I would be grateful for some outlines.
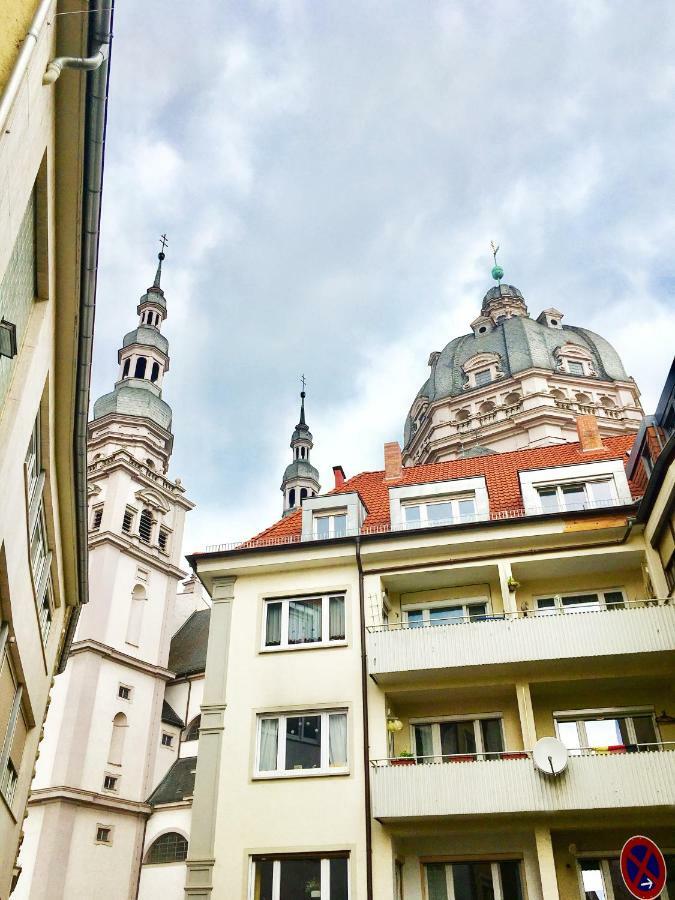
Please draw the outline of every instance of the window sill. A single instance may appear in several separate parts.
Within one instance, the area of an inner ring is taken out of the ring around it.
[[[286,652],[304,651],[313,650],[330,649],[338,647],[344,647],[348,646],[348,640],[337,640],[328,642],[311,642],[300,644],[292,644],[276,646],[263,646],[259,652],[262,654]]]
[[[313,770],[309,769],[295,770],[291,770],[283,772],[255,773],[252,777],[252,781],[279,781],[302,778],[315,778],[326,777],[347,776],[351,774],[349,768],[341,769],[331,770]]]

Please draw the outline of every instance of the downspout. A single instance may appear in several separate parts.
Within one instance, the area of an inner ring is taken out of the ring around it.
[[[134,896],[137,900],[139,896],[141,873],[142,875],[142,869],[144,852],[144,848],[147,831],[147,825],[149,820],[149,816],[146,816],[143,824],[143,831],[141,843],[140,859],[138,869],[138,873],[136,883],[136,888]]]
[[[367,900],[373,900],[372,834],[372,814],[370,768],[369,734],[368,696],[367,653],[365,615],[364,578],[361,556],[360,535],[355,537],[355,552],[359,578],[359,600],[361,655],[361,684],[362,706],[363,751],[365,807],[366,861],[366,894]]]
[[[39,6],[29,29],[24,39],[15,65],[0,99],[0,132],[5,132],[7,121],[24,76],[44,25],[52,0],[42,0]]]
[[[70,68],[88,71],[92,71],[96,70],[108,59],[109,53],[109,45],[107,42],[101,44],[96,53],[92,56],[86,58],[66,57],[58,57],[50,61],[44,74],[42,80],[43,85],[48,85],[54,83],[60,76],[64,68]]]

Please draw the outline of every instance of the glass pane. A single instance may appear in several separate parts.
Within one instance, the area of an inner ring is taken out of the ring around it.
[[[568,721],[566,722],[558,722],[558,735],[563,744],[570,750],[578,749],[580,746],[577,723],[573,721]]]
[[[414,725],[415,747],[415,751],[419,762],[421,757],[433,757],[433,751],[432,725]],[[432,760],[426,759],[427,763]]]
[[[480,724],[482,735],[483,748],[488,753],[498,753],[504,751],[504,746],[500,719],[482,719]]]
[[[419,504],[414,506],[404,506],[404,515],[406,523],[419,523],[421,517]]]
[[[614,900],[633,900],[633,895],[626,889],[620,869],[620,860],[615,858],[608,861],[610,873],[610,877],[614,895]]]
[[[260,732],[259,771],[276,771],[277,767],[278,745],[278,735],[279,719],[275,718],[261,719]],[[198,737],[198,733],[193,736],[191,727],[186,739]],[[201,724],[198,721],[197,728]]]
[[[330,900],[348,900],[348,860],[344,858],[330,860]]]
[[[652,716],[632,716],[636,735],[637,744],[656,744],[657,738],[654,727]]]
[[[624,743],[621,732],[620,724],[618,719],[607,719],[603,720],[585,720],[585,724],[588,746],[598,748],[620,745]]]
[[[582,363],[577,361],[568,360],[568,370],[570,374],[577,375],[584,375],[584,367]]]
[[[494,900],[494,890],[492,878],[492,868],[490,863],[461,863],[452,865],[453,881],[455,900]]]
[[[289,644],[309,643],[321,641],[321,631],[322,599],[317,599],[289,601],[289,609],[288,640]]]
[[[592,610],[597,610],[602,608],[597,594],[585,594],[566,597],[562,597],[562,604],[565,609],[569,611],[577,609]]]
[[[321,516],[319,517],[315,517],[316,534],[318,538],[328,538],[330,529],[330,516]]]
[[[491,382],[491,374],[490,370],[484,370],[476,373],[475,378],[475,382],[477,386],[482,386],[487,384]]]
[[[329,640],[341,640],[345,638],[345,612],[344,597],[340,596],[336,596],[329,599]]]
[[[586,493],[584,485],[564,485],[562,488],[562,496],[564,509],[569,510],[580,510],[586,508]]]
[[[555,488],[548,488],[544,489],[539,489],[538,492],[543,512],[547,513],[556,512],[558,511],[558,502],[557,493]]]
[[[580,860],[579,864],[581,869],[583,887],[585,900],[607,900],[607,896],[599,860]]]
[[[467,498],[458,500],[459,521],[470,521],[474,518],[476,513],[475,502],[473,498]]]
[[[523,896],[520,875],[520,863],[515,860],[501,862],[499,865],[502,887],[502,894],[503,900],[523,900]]]
[[[442,625],[454,623],[462,621],[464,617],[464,610],[462,606],[454,606],[450,607],[437,607],[429,610],[429,619],[432,624],[437,625]]]
[[[554,598],[538,598],[536,602],[537,604],[537,610],[543,612],[541,613],[545,615],[550,614],[554,614],[556,611],[556,603]]]
[[[332,767],[345,767],[347,764],[347,717],[345,713],[339,713],[329,715],[329,765]]]
[[[427,504],[427,515],[428,521],[433,523],[448,522],[452,521],[452,502],[446,502]]]
[[[607,607],[612,609],[625,607],[625,602],[623,594],[621,591],[611,591],[609,592],[604,592],[604,597]]]
[[[308,716],[290,717],[286,719],[287,726],[286,743],[286,770],[320,768],[321,764],[321,715],[310,715]]]
[[[446,873],[446,866],[443,864],[436,863],[426,865],[426,870],[428,894],[429,900],[448,900]]]
[[[337,537],[346,536],[347,530],[347,518],[346,514],[334,516],[334,535]]]
[[[487,615],[487,605],[483,603],[484,604],[472,604],[468,606],[468,610],[469,619],[471,620],[483,618]]]
[[[412,611],[408,611],[406,615],[407,615],[407,622],[410,627],[421,627],[423,624],[423,612],[420,610],[416,610]]]
[[[603,507],[607,507],[615,504],[612,481],[606,480],[607,481],[594,482],[589,485],[594,504],[596,506]]]
[[[268,603],[266,607],[267,616],[266,623],[266,638],[265,642],[266,646],[278,646],[281,642],[281,614],[282,606],[281,602],[275,602],[273,603]]]
[[[476,749],[476,745],[474,727],[474,722],[471,720],[467,721],[455,722],[448,722],[440,723],[441,749],[444,756],[471,754],[475,753]]]
[[[281,860],[280,887],[279,900],[310,900],[321,897],[321,859],[315,859],[295,859]]]

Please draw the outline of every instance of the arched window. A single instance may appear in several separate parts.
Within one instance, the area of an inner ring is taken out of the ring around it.
[[[150,381],[156,382],[158,378],[159,374],[159,364],[155,361],[152,366],[151,375]]]
[[[578,403],[583,404],[589,404],[592,402],[590,396],[585,393],[581,392],[576,394],[576,399]]]
[[[481,414],[485,414],[491,412],[495,409],[495,404],[491,401],[486,401],[479,406],[478,412]]]
[[[169,832],[162,835],[153,842],[146,855],[145,864],[165,864],[185,861],[188,849],[188,841],[180,834],[176,832]]]
[[[521,395],[516,392],[512,392],[507,394],[503,401],[507,405],[513,405],[519,403],[521,399]]]
[[[561,400],[567,399],[565,394],[562,390],[558,389],[554,389],[549,392],[552,394],[550,395],[556,399]]]
[[[130,363],[130,358],[127,358],[124,363],[122,377],[125,378],[127,377],[129,373]]]
[[[296,491],[293,487],[289,492],[289,496],[288,500],[289,504],[289,508],[295,506]]]
[[[305,449],[306,448],[302,447],[300,453],[301,451],[301,458],[304,459],[305,457]]]
[[[189,724],[186,731],[184,740],[186,741],[197,740],[199,737],[199,732],[201,721],[201,716],[197,715]]]
[[[460,422],[467,421],[470,417],[470,413],[468,409],[464,408],[459,410],[456,415],[456,420]]]
[[[616,404],[613,398],[608,396],[604,395],[600,397],[600,405],[606,409],[616,408]]]
[[[126,642],[135,646],[139,645],[141,629],[147,595],[145,589],[142,585],[136,585],[132,591],[126,639]]]
[[[300,502],[304,501],[307,497],[308,496],[308,492],[306,488],[301,488],[300,495]]]
[[[152,514],[149,509],[144,509],[141,513],[139,523],[139,536],[142,541],[149,544],[151,540],[152,535],[153,521]]]
[[[109,763],[121,766],[127,725],[127,719],[125,714],[120,712],[116,714],[113,720],[108,759]]]
[[[144,378],[145,376],[147,361],[145,357],[139,357],[136,362],[134,377],[139,378]]]

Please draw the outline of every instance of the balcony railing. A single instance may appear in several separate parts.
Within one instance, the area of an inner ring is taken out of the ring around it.
[[[437,758],[419,764],[416,759],[373,760],[371,773],[373,816],[382,820],[428,817],[458,817],[497,814],[528,814],[627,808],[671,808],[675,794],[675,743],[657,745],[642,745],[639,749],[646,752],[629,752],[629,748],[587,748],[571,753],[566,771],[557,776],[550,776],[537,770],[528,751],[505,751],[488,760],[480,754],[455,757],[452,761],[442,762]]]
[[[397,624],[369,627],[368,632],[368,663],[370,675],[383,682],[413,672],[434,672],[480,666],[580,658],[593,658],[675,650],[675,607],[668,599],[625,602],[623,607],[599,606],[592,609],[531,610],[476,617],[465,616],[447,624]]]

